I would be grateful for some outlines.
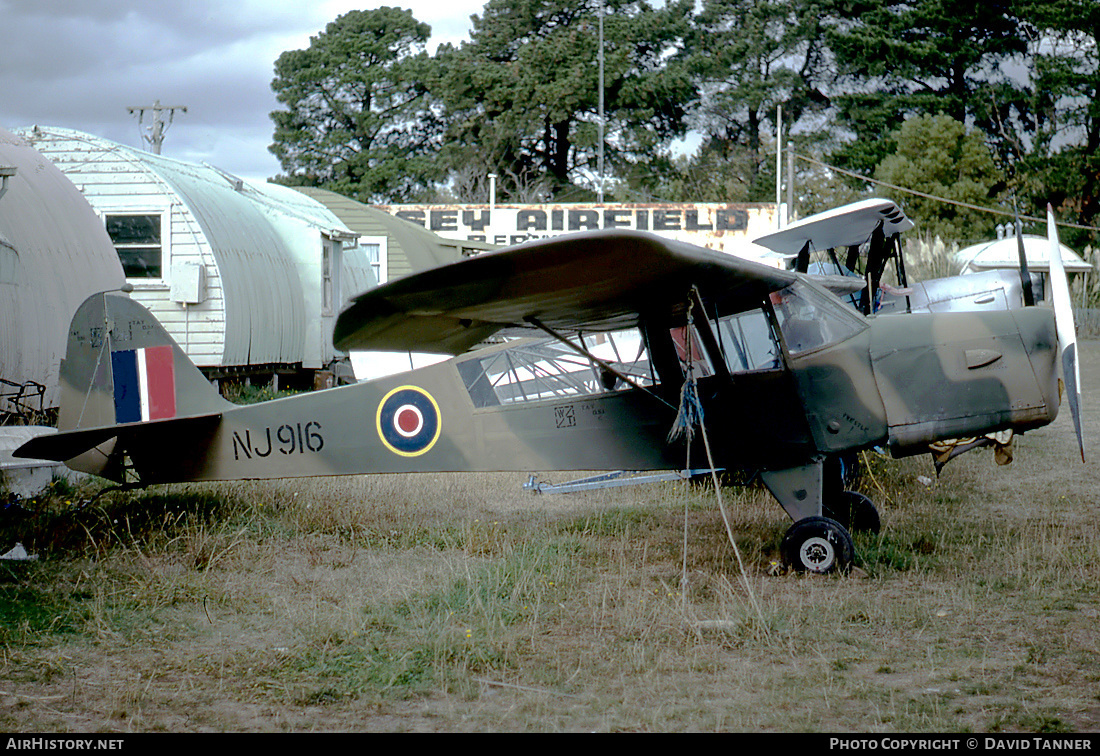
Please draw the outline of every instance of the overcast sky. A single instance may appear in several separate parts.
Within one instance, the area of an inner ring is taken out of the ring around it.
[[[471,15],[481,12],[485,0],[391,0],[387,2],[335,0],[0,0],[0,127],[10,130],[34,124],[72,128],[133,146],[144,146],[137,118],[126,111],[129,106],[186,105],[187,113],[177,113],[164,141],[162,154],[191,162],[207,162],[240,177],[264,180],[281,172],[277,161],[268,150],[274,127],[268,113],[278,107],[270,87],[275,59],[285,50],[308,48],[310,37],[322,32],[326,24],[347,11],[391,5],[411,9],[416,19],[432,26],[431,52],[442,42],[458,43],[468,37]]]

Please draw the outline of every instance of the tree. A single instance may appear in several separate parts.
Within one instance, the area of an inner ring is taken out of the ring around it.
[[[648,178],[654,200],[672,202],[747,202],[752,200],[752,178],[759,168],[757,161],[745,151],[730,151],[726,145],[709,140],[702,143],[693,154],[674,157],[669,164],[656,174],[650,169]]]
[[[505,196],[578,197],[578,187],[589,197],[595,187],[599,138],[598,30],[601,0],[489,0],[482,14],[475,16],[470,41],[457,47],[445,46],[436,54],[441,74],[436,92],[446,108],[447,143],[442,153],[445,164],[455,171],[472,169],[499,175],[499,188]],[[683,67],[669,57],[680,43],[691,8],[686,0],[675,0],[656,10],[643,0],[606,0],[604,22],[606,159],[609,166],[660,159],[670,140],[684,132],[685,107],[694,94]]]
[[[989,206],[997,189],[1003,185],[1003,177],[980,133],[966,128],[963,124],[945,115],[933,116],[923,115],[906,120],[892,138],[897,150],[883,160],[875,171],[875,179],[938,197],[980,207]],[[883,194],[894,199],[914,222],[919,231],[945,240],[966,243],[992,238],[997,218],[991,214],[906,193],[887,190]]]
[[[1008,131],[1016,141],[1021,159],[1015,182],[1037,215],[1048,201],[1058,210],[1060,218],[1092,226],[1100,225],[1100,5],[1093,0],[1020,0],[1020,15],[1026,26],[1031,44],[1029,106],[1016,129]],[[1066,235],[1069,242],[1080,246],[1100,240],[1100,233],[1070,230]]]
[[[693,119],[696,127],[707,136],[697,157],[700,167],[722,163],[742,166],[741,180],[749,185],[748,196],[755,201],[773,196],[774,173],[771,156],[764,153],[763,146],[769,142],[774,146],[777,106],[782,105],[784,113],[784,131],[790,133],[791,125],[819,114],[829,101],[820,88],[829,55],[822,45],[820,5],[802,0],[706,0],[694,21],[686,59],[702,97]]]
[[[837,61],[837,87],[842,90],[833,99],[838,108],[840,124],[854,131],[855,138],[847,147],[834,154],[835,161],[858,172],[869,172],[892,147],[881,140],[887,130],[908,116],[944,114],[962,123],[973,117],[987,128],[994,118],[989,106],[991,93],[1002,98],[1020,89],[1001,66],[1027,51],[1013,8],[1016,0],[988,0],[982,3],[963,3],[952,0],[834,0],[825,38]]]
[[[427,85],[431,77],[431,61],[424,49],[431,27],[414,19],[410,11],[383,6],[371,11],[350,11],[327,25],[324,32],[312,38],[308,49],[284,52],[276,61],[272,85],[278,100],[288,108],[270,113],[275,123],[274,142],[270,147],[287,173],[278,179],[285,183],[321,186],[367,202],[415,200],[429,192],[440,170],[431,157],[439,148],[440,129],[431,108]]]

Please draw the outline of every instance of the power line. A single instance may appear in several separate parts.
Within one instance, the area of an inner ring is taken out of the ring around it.
[[[1014,213],[998,209],[979,206],[926,193],[899,186],[875,179],[825,163],[810,157],[794,153],[797,158],[805,162],[819,166],[856,179],[920,197],[977,211],[1013,218],[1017,217]],[[1100,231],[1100,227],[1058,221],[1057,225],[1069,228],[1090,231]],[[1045,223],[1047,219],[1031,216],[1019,216],[1020,220],[1024,220],[1040,223]]]
[[[132,114],[137,111],[140,131],[146,110],[153,112],[152,125],[149,129],[149,135],[142,135],[144,140],[152,146],[152,152],[159,155],[166,132],[174,119],[174,114],[177,110],[187,113],[187,106],[162,106],[157,99],[152,106],[131,106],[126,109]],[[168,121],[166,125],[160,114],[164,111],[168,111]]]

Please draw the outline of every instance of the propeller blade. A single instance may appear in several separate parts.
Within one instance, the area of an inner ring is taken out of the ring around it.
[[[1023,297],[1023,302],[1025,306],[1033,306],[1035,302],[1031,277],[1028,267],[1024,244],[1022,236],[1022,226],[1017,212],[1015,219],[1015,227]]]
[[[1080,413],[1081,400],[1079,363],[1078,365],[1075,326],[1067,279],[1062,259],[1056,224],[1052,208],[1048,203],[1047,212],[1048,237],[1050,244],[1050,280],[1059,342],[1062,353],[1062,374],[1083,462],[1085,458]]]

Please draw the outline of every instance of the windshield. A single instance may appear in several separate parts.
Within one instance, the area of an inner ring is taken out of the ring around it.
[[[793,356],[820,349],[847,339],[868,327],[867,322],[837,298],[799,281],[771,295],[771,299],[780,329],[789,352]]]

